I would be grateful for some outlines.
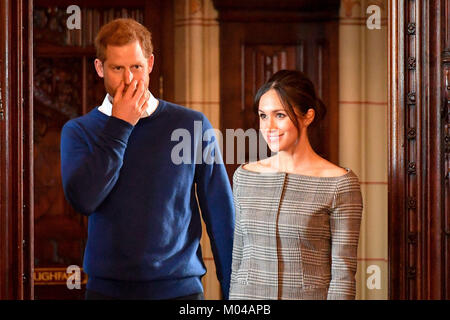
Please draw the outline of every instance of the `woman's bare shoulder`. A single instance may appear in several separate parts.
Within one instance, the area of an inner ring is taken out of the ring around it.
[[[323,159],[320,170],[321,172],[320,176],[327,177],[337,177],[342,176],[348,173],[348,170],[339,166],[336,165],[329,161],[325,159]]]
[[[257,172],[271,172],[275,170],[271,167],[272,160],[271,158],[267,158],[265,159],[253,162],[246,163],[243,167],[245,170]]]

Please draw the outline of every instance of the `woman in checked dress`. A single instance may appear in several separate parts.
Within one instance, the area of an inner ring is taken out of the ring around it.
[[[355,276],[357,264],[357,254],[362,208],[362,200],[358,178],[350,169],[340,167],[319,156],[311,147],[308,136],[308,129],[317,123],[325,114],[324,105],[316,95],[313,84],[303,72],[282,70],[273,75],[259,90],[254,100],[259,116],[260,130],[269,147],[277,155],[255,162],[241,165],[233,175],[233,189],[236,217],[230,290],[230,299],[355,299]]]

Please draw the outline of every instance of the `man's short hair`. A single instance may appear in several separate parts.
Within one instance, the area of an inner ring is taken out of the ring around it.
[[[123,46],[136,41],[139,41],[141,47],[144,55],[148,60],[153,52],[153,46],[151,40],[151,33],[147,28],[133,19],[119,18],[121,19],[116,19],[102,26],[95,39],[95,43],[97,58],[103,62],[106,60],[106,51],[107,45],[118,46]]]

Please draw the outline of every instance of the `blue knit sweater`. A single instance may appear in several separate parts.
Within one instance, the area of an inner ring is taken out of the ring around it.
[[[214,137],[203,135],[212,126],[203,114],[159,99],[159,105],[152,115],[142,119],[134,126],[120,119],[105,115],[96,108],[84,116],[68,121],[63,127],[61,139],[61,161],[63,185],[66,198],[77,211],[89,216],[88,237],[84,259],[84,269],[89,277],[87,288],[109,296],[126,299],[166,299],[203,292],[201,277],[207,272],[202,257],[200,242],[202,229],[200,211],[207,229],[224,298],[228,298],[234,223],[234,211],[231,189],[224,165],[203,159],[203,152],[220,155],[217,142]]]

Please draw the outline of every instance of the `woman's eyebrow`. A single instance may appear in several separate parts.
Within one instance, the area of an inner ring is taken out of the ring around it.
[[[283,109],[277,109],[275,110],[268,111],[274,113],[276,112],[280,112],[279,111],[285,112],[285,110]],[[260,109],[257,111],[262,112],[266,112]]]

